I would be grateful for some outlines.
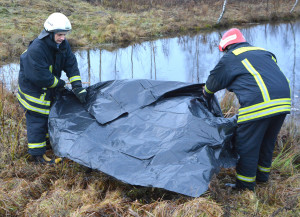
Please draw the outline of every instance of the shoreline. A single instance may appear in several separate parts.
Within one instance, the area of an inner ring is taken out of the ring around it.
[[[72,5],[68,3],[41,0],[21,1],[14,1],[4,0],[0,5],[0,15],[2,22],[0,25],[0,45],[2,48],[0,52],[0,66],[14,61],[18,61],[20,54],[24,51],[31,40],[38,36],[42,29],[44,20],[53,12],[56,11],[64,13],[71,21],[73,28],[72,32],[68,39],[73,49],[104,47],[118,48],[132,44],[161,38],[192,34],[198,34],[202,32],[210,31],[223,30],[235,26],[254,25],[263,23],[284,22],[294,21],[300,18],[300,3],[295,7],[293,13],[289,12],[295,1],[289,0],[271,0],[267,3],[258,1],[236,1],[227,3],[225,12],[219,24],[216,23],[222,11],[223,2],[217,1],[203,1],[199,2],[187,1],[189,4],[178,3],[168,7],[167,3],[163,3],[149,6],[145,4],[133,4],[133,2],[144,2],[140,0],[131,0],[126,6],[126,1],[122,1],[118,7],[106,6],[99,3],[90,3],[80,0],[73,0]],[[176,1],[168,0],[169,4]]]

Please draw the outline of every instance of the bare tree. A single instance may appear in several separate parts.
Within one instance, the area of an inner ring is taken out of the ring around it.
[[[294,53],[293,68],[293,74],[292,89],[293,93],[292,94],[292,103],[294,107],[295,105],[294,106],[295,98],[295,88],[296,72],[295,68],[296,64],[296,53],[297,55],[296,49],[297,45],[296,44],[296,39],[295,32],[293,26],[293,25],[294,24],[290,23],[293,38],[294,46]],[[293,112],[292,116],[296,115],[295,114],[295,112]]]
[[[99,54],[100,60],[99,69],[99,73],[100,83],[101,81],[102,67],[102,50],[100,47],[100,56]]]
[[[132,47],[131,52],[131,65],[132,77],[133,79],[133,57],[134,45],[132,45],[131,49]]]
[[[157,77],[156,72],[156,61],[155,57],[156,53],[156,46],[152,40],[150,43],[151,62],[151,66],[150,71],[151,75],[151,79],[153,79],[152,77],[153,71],[152,67],[153,69],[154,67],[154,80],[156,80]]]
[[[114,68],[115,76],[115,80],[117,77],[117,63],[118,51],[115,51],[115,61]]]
[[[88,49],[87,52],[87,56],[88,70],[88,83],[91,84],[91,62],[90,53],[90,49]]]
[[[217,24],[219,24],[225,12],[227,1],[228,0],[224,0],[223,7],[222,11],[219,18],[217,22]]]
[[[295,0],[295,3],[290,11],[291,14],[298,3],[298,0]]]

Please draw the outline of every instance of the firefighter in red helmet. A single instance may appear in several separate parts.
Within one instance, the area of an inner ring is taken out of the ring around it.
[[[240,107],[237,122],[238,126],[233,140],[235,148],[239,156],[236,168],[236,184],[231,186],[240,189],[247,189],[254,190],[256,182],[267,182],[269,178],[271,164],[274,147],[278,134],[286,116],[290,112],[291,106],[291,102],[289,82],[278,66],[276,56],[272,53],[262,48],[253,46],[247,43],[242,33],[236,28],[232,28],[225,33],[222,38],[219,45],[219,50],[225,53],[210,74],[207,80],[203,91],[205,96],[209,98],[216,92],[225,88],[230,91],[235,93],[239,101]]]

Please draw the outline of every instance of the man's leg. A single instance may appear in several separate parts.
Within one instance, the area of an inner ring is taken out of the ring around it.
[[[259,158],[257,171],[256,176],[256,180],[259,182],[267,182],[269,178],[270,170],[272,162],[272,160],[273,152],[278,133],[279,133],[284,121],[286,114],[282,114],[284,115],[278,115],[270,118],[270,121],[269,126],[264,136],[262,144],[260,148]]]
[[[236,168],[236,187],[242,189],[247,189],[254,190],[255,184],[257,167],[259,155],[260,147],[264,137],[264,135],[268,127],[268,119],[259,120],[250,122],[242,124],[239,124],[235,136],[235,147],[240,158],[238,160]]]
[[[48,117],[40,115],[34,112],[26,110],[26,121],[27,129],[28,149],[28,153],[33,156],[42,156],[46,151],[46,138],[48,121]]]

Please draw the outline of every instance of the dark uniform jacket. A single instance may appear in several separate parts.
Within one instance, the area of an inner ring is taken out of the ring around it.
[[[285,114],[290,112],[291,104],[290,91],[289,82],[278,66],[275,55],[262,48],[254,47],[246,42],[231,45],[228,51],[221,59],[212,71],[211,71],[205,86],[205,95],[209,96],[218,91],[225,88],[235,93],[239,101],[240,105],[238,120],[238,123],[244,123],[280,114]]]
[[[60,87],[64,86],[65,82],[60,79],[62,70],[65,71],[73,88],[82,86],[80,74],[75,56],[72,52],[69,44],[67,40],[63,41],[57,49],[57,45],[53,39],[54,35],[52,33],[42,38],[39,37],[33,40],[26,51],[21,55],[20,60],[19,83],[19,88],[17,97],[21,105],[27,110],[33,111],[39,114],[45,115],[49,115],[51,101],[54,95],[54,89]]]

